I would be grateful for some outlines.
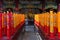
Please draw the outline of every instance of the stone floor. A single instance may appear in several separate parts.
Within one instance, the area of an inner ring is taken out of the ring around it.
[[[38,32],[38,28],[37,30],[36,27],[33,25],[31,25],[32,23],[31,24],[27,22],[26,21],[26,25],[25,25],[23,30],[22,33],[21,32],[17,40],[42,40],[42,39],[39,34]]]
[[[25,32],[24,34],[20,35],[20,37],[16,40],[42,40],[38,33],[30,32]]]

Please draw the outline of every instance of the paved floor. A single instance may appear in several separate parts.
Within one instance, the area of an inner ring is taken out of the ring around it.
[[[27,21],[25,27],[22,32],[19,36],[17,40],[42,40],[39,34],[37,29],[36,29],[34,25],[30,25]],[[24,30],[25,30],[25,31],[24,32]]]
[[[25,32],[24,34],[20,35],[21,36],[17,39],[20,40],[42,40],[38,33],[30,32]]]

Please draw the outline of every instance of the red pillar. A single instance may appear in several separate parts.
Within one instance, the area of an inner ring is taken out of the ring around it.
[[[11,11],[9,14],[9,24],[11,28],[11,32],[13,33],[10,34],[14,34],[14,24],[13,17],[13,13]]]
[[[10,27],[9,18],[9,12],[7,10],[7,38],[10,39],[11,37],[11,32],[9,31],[11,31]]]
[[[53,10],[51,10],[50,13],[50,33],[49,40],[55,40],[54,30],[54,26],[52,25],[54,25],[53,21],[54,23],[53,18]]]
[[[3,21],[2,25],[3,23],[3,32],[5,36],[7,33],[7,25],[6,27],[7,23],[7,15],[5,11],[2,16],[4,17],[2,17],[3,19],[2,18]]]
[[[2,13],[0,13],[0,38],[2,38]]]

